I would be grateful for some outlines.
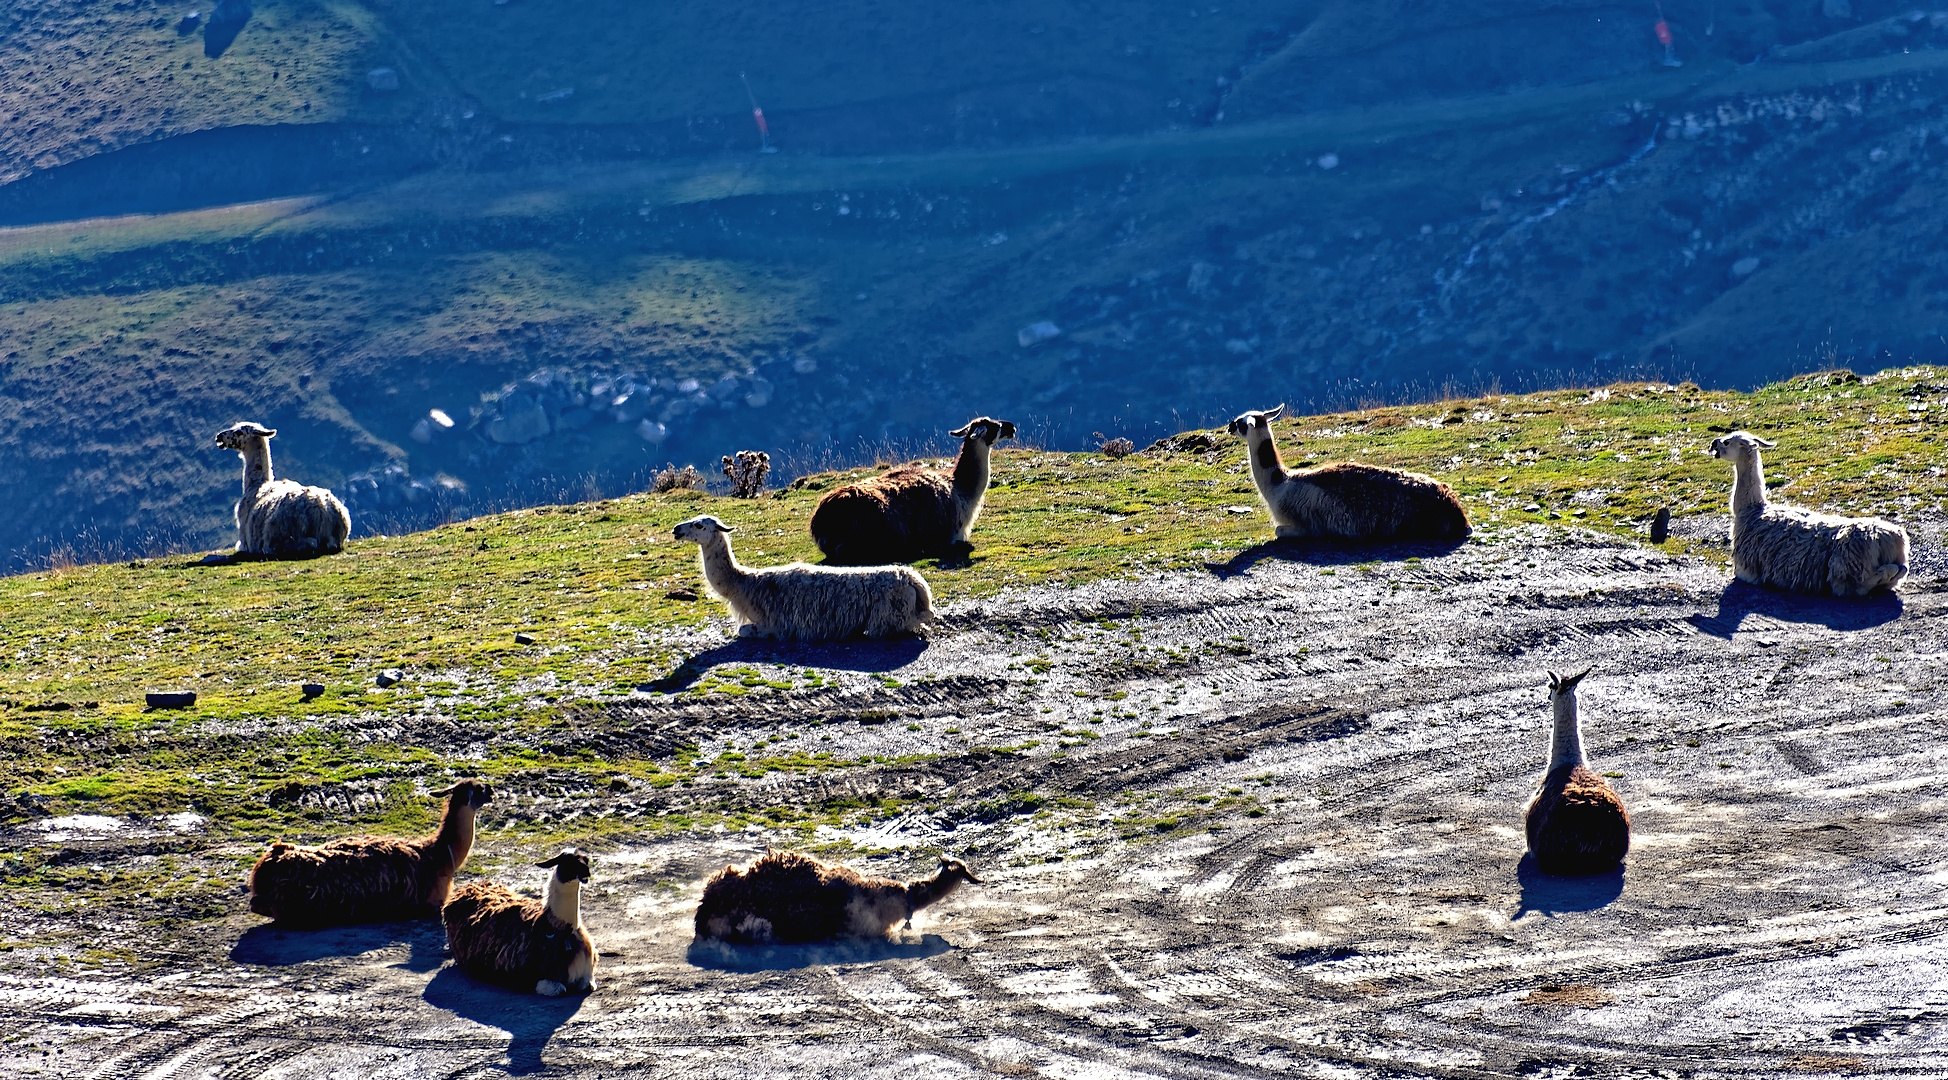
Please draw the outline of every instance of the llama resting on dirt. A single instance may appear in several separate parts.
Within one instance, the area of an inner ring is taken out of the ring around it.
[[[863,875],[843,865],[829,864],[799,852],[772,850],[742,869],[728,865],[707,882],[695,919],[695,938],[712,938],[737,943],[809,943],[844,937],[880,938],[901,925],[910,926],[912,914],[952,893],[963,882],[980,883],[962,861],[942,856],[934,876],[903,883],[893,879]]]
[[[216,445],[237,451],[243,459],[242,496],[234,512],[238,533],[236,551],[239,555],[277,559],[305,558],[341,552],[350,531],[350,515],[344,504],[327,489],[274,478],[268,442],[277,431],[249,422],[242,422],[215,434]]]
[[[446,902],[454,875],[467,858],[474,840],[476,811],[492,799],[492,786],[476,780],[462,780],[450,788],[430,794],[448,799],[441,826],[435,834],[415,841],[391,837],[356,837],[334,840],[320,847],[303,847],[279,840],[257,861],[250,874],[250,910],[289,927],[314,927],[435,917]]]
[[[733,529],[707,514],[676,525],[674,537],[699,544],[703,574],[710,591],[726,601],[739,622],[738,636],[804,640],[835,640],[854,636],[885,637],[920,632],[933,617],[930,589],[918,572],[907,566],[864,568],[814,566],[801,563],[750,569],[736,562],[727,536]]]
[[[550,870],[541,900],[524,899],[496,882],[473,882],[459,888],[442,912],[449,950],[461,971],[478,980],[510,989],[553,997],[570,992],[595,991],[593,976],[598,956],[580,918],[579,891],[591,878],[588,860],[574,849],[568,849],[536,866]]]
[[[1709,446],[1712,456],[1732,461],[1735,470],[1731,504],[1731,546],[1735,577],[1748,583],[1804,593],[1857,597],[1898,586],[1909,570],[1909,537],[1902,527],[1878,518],[1850,518],[1767,502],[1760,450],[1778,445],[1740,430],[1715,439]]]
[[[1614,870],[1629,850],[1630,822],[1626,809],[1607,781],[1586,766],[1580,727],[1577,687],[1587,670],[1567,677],[1548,672],[1553,721],[1549,762],[1538,792],[1528,807],[1525,826],[1527,842],[1539,868],[1549,874],[1572,876],[1604,873]]]
[[[993,443],[1016,436],[1015,424],[980,416],[951,434],[964,440],[951,475],[920,465],[901,466],[872,479],[834,489],[820,499],[809,524],[813,539],[830,562],[843,565],[878,565],[910,562],[927,557],[964,557],[974,549],[968,537],[981,510],[991,474],[990,456]]]
[[[1437,541],[1466,539],[1472,532],[1465,510],[1449,486],[1421,474],[1349,462],[1330,463],[1316,468],[1286,470],[1274,444],[1271,423],[1285,410],[1283,404],[1270,411],[1247,411],[1230,423],[1229,432],[1246,438],[1253,480],[1281,539],[1332,538],[1359,541]]]

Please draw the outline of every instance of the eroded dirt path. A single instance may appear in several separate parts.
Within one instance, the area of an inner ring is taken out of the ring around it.
[[[1205,575],[1029,592],[960,607],[925,649],[714,647],[704,662],[793,665],[894,661],[900,686],[784,693],[725,704],[642,698],[634,729],[744,745],[824,716],[835,753],[935,754],[926,764],[735,782],[754,799],[824,798],[836,785],[909,797],[913,812],[847,834],[893,854],[864,861],[878,872],[917,873],[943,848],[964,856],[989,883],[957,893],[896,941],[812,949],[724,950],[692,946],[688,920],[704,875],[781,837],[757,831],[618,845],[599,853],[584,916],[606,954],[596,995],[554,1002],[482,989],[446,967],[434,924],[298,934],[262,928],[240,910],[142,976],[0,977],[0,1011],[14,1018],[0,1073],[32,1076],[473,1076],[512,1072],[685,1077],[951,1075],[1108,1077],[1948,1075],[1948,837],[1943,834],[1942,582],[1931,544],[1901,600],[1841,606],[1731,588],[1716,566],[1605,540],[1535,530],[1443,553],[1257,552]],[[1595,664],[1582,696],[1593,764],[1614,775],[1636,821],[1625,875],[1575,883],[1536,876],[1522,862],[1521,815],[1546,743],[1542,669]],[[646,794],[615,796],[616,813],[658,813]],[[900,715],[857,723],[867,700]]]

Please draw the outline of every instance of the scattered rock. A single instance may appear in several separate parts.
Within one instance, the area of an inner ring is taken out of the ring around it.
[[[668,599],[683,602],[694,602],[700,598],[695,591],[685,588],[678,588],[666,592],[665,597]]]
[[[552,429],[546,409],[541,402],[523,393],[515,392],[498,399],[498,414],[486,420],[483,429],[489,439],[503,445],[522,445],[548,435]]]
[[[176,709],[193,707],[197,699],[196,692],[157,692],[145,694],[145,705],[151,709]]]
[[[1655,544],[1664,544],[1669,538],[1671,515],[1670,508],[1667,506],[1659,508],[1652,522],[1650,529],[1650,541]]]
[[[373,91],[379,93],[389,93],[399,91],[401,84],[400,78],[396,70],[389,67],[380,67],[369,70],[366,75],[366,81],[369,88]]]
[[[609,782],[609,787],[610,791],[618,793],[625,793],[631,790],[633,786],[629,778],[619,775],[611,778]]]
[[[1731,276],[1736,279],[1742,279],[1754,273],[1761,266],[1761,261],[1758,257],[1748,256],[1733,263],[1730,269]]]
[[[1018,330],[1017,336],[1018,344],[1025,349],[1062,335],[1061,329],[1051,321],[1043,320],[1028,325]]]
[[[1247,751],[1242,748],[1231,748],[1222,751],[1222,759],[1226,762],[1238,762],[1247,759]]]
[[[666,440],[669,434],[669,427],[661,422],[650,419],[643,419],[636,427],[636,434],[645,441],[655,445],[660,444]]]
[[[1204,432],[1193,432],[1159,439],[1147,449],[1151,451],[1182,452],[1208,452],[1218,449],[1220,444],[1215,436]]]
[[[375,678],[375,684],[381,688],[387,688],[402,682],[404,677],[403,672],[398,669],[386,669],[377,674]]]
[[[1329,171],[1338,167],[1340,163],[1340,158],[1335,153],[1327,153],[1316,159],[1316,164],[1321,170]]]
[[[1218,267],[1213,264],[1199,261],[1193,263],[1190,269],[1186,284],[1187,289],[1192,295],[1202,297],[1207,296],[1211,293]]]
[[[534,645],[535,639],[532,635],[525,633],[515,633],[514,640],[517,645]]]
[[[300,689],[304,700],[309,701],[323,695],[327,689],[323,683],[307,682],[300,685]]]

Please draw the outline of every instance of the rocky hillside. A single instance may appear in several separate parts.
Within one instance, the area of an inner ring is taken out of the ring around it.
[[[235,463],[207,444],[214,429],[246,415],[278,427],[282,470],[348,494],[361,532],[395,531],[498,507],[629,490],[660,465],[762,447],[791,472],[947,445],[941,434],[977,413],[1008,416],[1046,446],[1087,446],[1093,432],[1148,438],[1283,398],[1313,408],[1644,376],[1746,387],[1812,368],[1939,360],[1948,268],[1929,240],[1942,231],[1943,19],[1870,3],[1668,5],[1676,67],[1666,67],[1646,12],[1597,4],[1127,6],[1108,21],[1091,4],[1006,4],[933,15],[770,5],[677,12],[631,4],[234,3],[196,17],[150,4],[33,0],[0,18],[0,379],[0,547],[21,564],[56,551],[131,553],[220,543],[235,485]],[[740,69],[765,108],[778,154],[756,156]]]

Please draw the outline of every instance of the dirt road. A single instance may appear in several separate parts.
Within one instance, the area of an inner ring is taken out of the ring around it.
[[[1454,551],[1258,549],[1201,575],[1029,591],[956,607],[929,643],[820,650],[711,642],[681,682],[714,665],[833,669],[834,686],[731,700],[643,697],[625,706],[637,732],[676,728],[712,753],[776,736],[814,738],[838,755],[883,754],[877,768],[717,783],[768,804],[851,791],[901,799],[906,812],[843,834],[882,855],[860,861],[881,873],[923,873],[939,849],[963,855],[983,877],[885,944],[731,951],[692,946],[688,919],[704,875],[781,837],[758,831],[612,845],[599,851],[584,916],[605,956],[594,996],[555,1002],[480,988],[446,966],[433,924],[300,934],[261,928],[243,909],[198,930],[130,927],[168,957],[146,974],[43,978],[14,963],[0,982],[0,1011],[12,1017],[0,1073],[27,1076],[461,1077],[466,1075],[1248,1077],[1948,1075],[1944,801],[1942,570],[1938,547],[1925,541],[1901,599],[1840,605],[1734,588],[1716,565],[1597,538],[1537,530],[1499,533]],[[1546,745],[1543,669],[1596,665],[1582,692],[1592,764],[1613,776],[1636,821],[1626,874],[1576,883],[1538,876],[1522,860],[1521,813]],[[644,790],[577,805],[615,814],[659,814],[684,794]],[[102,841],[105,860],[143,857],[127,839]],[[13,910],[4,928],[19,940],[36,917]]]

